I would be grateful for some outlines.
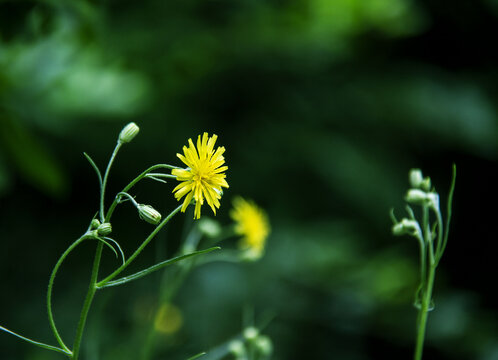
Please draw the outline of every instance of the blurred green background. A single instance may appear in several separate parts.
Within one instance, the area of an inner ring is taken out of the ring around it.
[[[241,332],[243,307],[254,306],[256,320],[275,315],[264,331],[274,342],[274,359],[411,359],[416,313],[412,303],[417,283],[418,249],[414,239],[392,237],[388,212],[393,205],[401,217],[409,168],[422,167],[445,200],[453,161],[458,167],[454,217],[447,250],[438,271],[435,292],[436,309],[429,317],[426,359],[498,360],[498,293],[496,289],[496,225],[498,137],[498,2],[494,0],[459,1],[363,0],[76,0],[0,1],[0,324],[40,341],[54,343],[46,318],[45,293],[51,269],[64,249],[84,232],[98,205],[98,180],[82,154],[86,151],[104,168],[121,127],[133,120],[142,128],[138,137],[120,153],[110,180],[109,193],[118,191],[134,176],[155,162],[181,165],[175,155],[188,140],[205,131],[219,135],[219,145],[225,145],[229,186],[216,219],[228,225],[231,200],[236,194],[251,198],[267,210],[273,228],[263,260],[248,264],[216,263],[200,267],[192,273],[174,300],[184,319],[179,331],[161,337],[156,359],[184,359],[198,352],[214,348]],[[144,329],[150,326],[150,309],[156,301],[161,273],[98,295],[86,330],[84,359],[138,359]],[[94,244],[85,244],[66,261],[56,280],[53,308],[63,336],[70,344],[89,277]],[[177,217],[132,267],[137,270],[176,253],[183,230],[191,225],[191,214]],[[128,255],[151,228],[138,220],[132,206],[124,206],[116,213],[113,234]],[[60,360],[64,356],[39,349],[0,332],[0,359]],[[141,184],[134,195],[166,214],[176,205],[170,186],[151,182]],[[104,257],[103,274],[118,264],[110,252]]]

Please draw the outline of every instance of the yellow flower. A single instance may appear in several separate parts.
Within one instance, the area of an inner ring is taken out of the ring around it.
[[[231,218],[235,221],[235,229],[236,233],[243,236],[241,239],[240,245],[243,249],[247,250],[250,257],[257,258],[261,257],[264,250],[266,239],[270,232],[270,227],[266,213],[253,202],[238,197],[233,200],[233,208],[230,213]]]
[[[183,213],[194,197],[195,203],[194,219],[199,219],[201,214],[201,208],[205,199],[215,215],[216,213],[216,208],[219,208],[222,191],[222,187],[228,188],[229,187],[225,179],[226,175],[223,173],[229,168],[226,166],[222,166],[225,162],[223,155],[225,151],[225,147],[218,147],[214,152],[214,146],[218,136],[208,137],[208,133],[205,132],[202,137],[199,135],[197,141],[197,149],[194,145],[192,139],[188,139],[189,147],[183,146],[183,154],[177,154],[178,158],[189,167],[185,169],[173,169],[172,173],[181,183],[174,188],[175,198],[179,200],[186,195],[181,210]]]

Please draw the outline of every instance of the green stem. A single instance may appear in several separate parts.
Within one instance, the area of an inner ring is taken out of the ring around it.
[[[155,165],[150,167],[144,171],[127,185],[121,192],[125,193],[127,192],[135,185],[141,180],[147,176],[147,174],[154,170],[161,168],[175,169],[179,168],[177,167],[165,164],[157,164]],[[116,197],[109,208],[107,215],[105,217],[105,222],[109,222],[112,215],[115,209],[118,204],[118,197]]]
[[[424,291],[424,296],[422,300],[422,305],[418,316],[417,333],[416,345],[415,349],[414,360],[421,360],[423,351],[427,321],[429,309],[431,301],[435,275],[435,266],[431,265],[429,269],[428,279],[427,283],[427,287]]]
[[[194,266],[193,260],[186,263],[182,263],[181,266],[177,267],[170,278],[167,278],[168,274],[164,272],[162,281],[161,281],[159,293],[160,293],[158,307],[165,303],[170,303],[185,279]],[[153,323],[149,328],[144,343],[141,360],[150,360],[154,352],[155,344],[157,335]],[[188,234],[180,251],[182,255],[189,251],[195,251],[202,236],[195,226],[192,231]],[[153,319],[155,319],[159,310],[157,308]]]
[[[104,243],[100,242],[99,241],[96,251],[92,271],[89,287],[85,298],[78,325],[77,331],[73,348],[73,354],[72,359],[76,360],[78,359],[81,343],[82,338],[87,318],[97,287],[96,285],[102,252]]]
[[[54,335],[57,340],[59,344],[65,351],[70,352],[69,348],[65,344],[62,339],[57,329],[53,315],[51,302],[52,296],[53,286],[56,275],[62,263],[72,250],[88,237],[87,236],[86,233],[73,243],[62,255],[57,262],[51,274],[48,287],[47,294],[47,309],[50,325]]]
[[[104,205],[105,191],[109,174],[112,164],[122,144],[119,140],[112,154],[105,172],[101,188],[100,209],[100,214],[101,222],[104,223],[106,219],[104,209]]]
[[[96,284],[97,287],[102,287],[108,282],[113,279],[118,275],[138,256],[143,250],[147,245],[156,235],[169,221],[173,216],[181,210],[182,206],[181,204],[167,216],[152,232],[144,241],[136,251],[127,259],[125,263],[108,276]]]

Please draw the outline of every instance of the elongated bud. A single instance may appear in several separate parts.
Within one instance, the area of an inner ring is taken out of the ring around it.
[[[149,223],[154,225],[158,224],[161,220],[161,214],[151,206],[149,205],[139,204],[137,207],[139,214],[140,218],[145,221]]]
[[[411,169],[409,173],[409,179],[410,185],[411,187],[416,189],[420,188],[424,180],[423,178],[422,171],[419,169]]]
[[[128,143],[132,141],[134,137],[138,134],[139,130],[139,127],[133,122],[131,122],[123,128],[119,136],[119,142],[124,143]]]
[[[105,236],[109,235],[112,231],[112,227],[110,223],[104,223],[100,225],[97,230],[98,235]]]

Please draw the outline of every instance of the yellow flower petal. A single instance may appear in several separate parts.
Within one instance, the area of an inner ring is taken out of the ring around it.
[[[173,169],[171,173],[175,176],[180,183],[173,190],[178,201],[186,195],[181,211],[184,212],[193,198],[195,202],[194,219],[200,218],[201,212],[201,208],[205,199],[215,215],[216,209],[220,207],[219,199],[221,199],[222,187],[228,188],[225,172],[229,167],[223,166],[225,162],[223,155],[225,151],[225,147],[219,147],[214,151],[217,135],[209,137],[208,133],[204,131],[203,136],[199,135],[196,142],[197,148],[191,138],[188,141],[188,147],[183,145],[183,154],[177,154],[177,157],[188,167],[185,169]]]

